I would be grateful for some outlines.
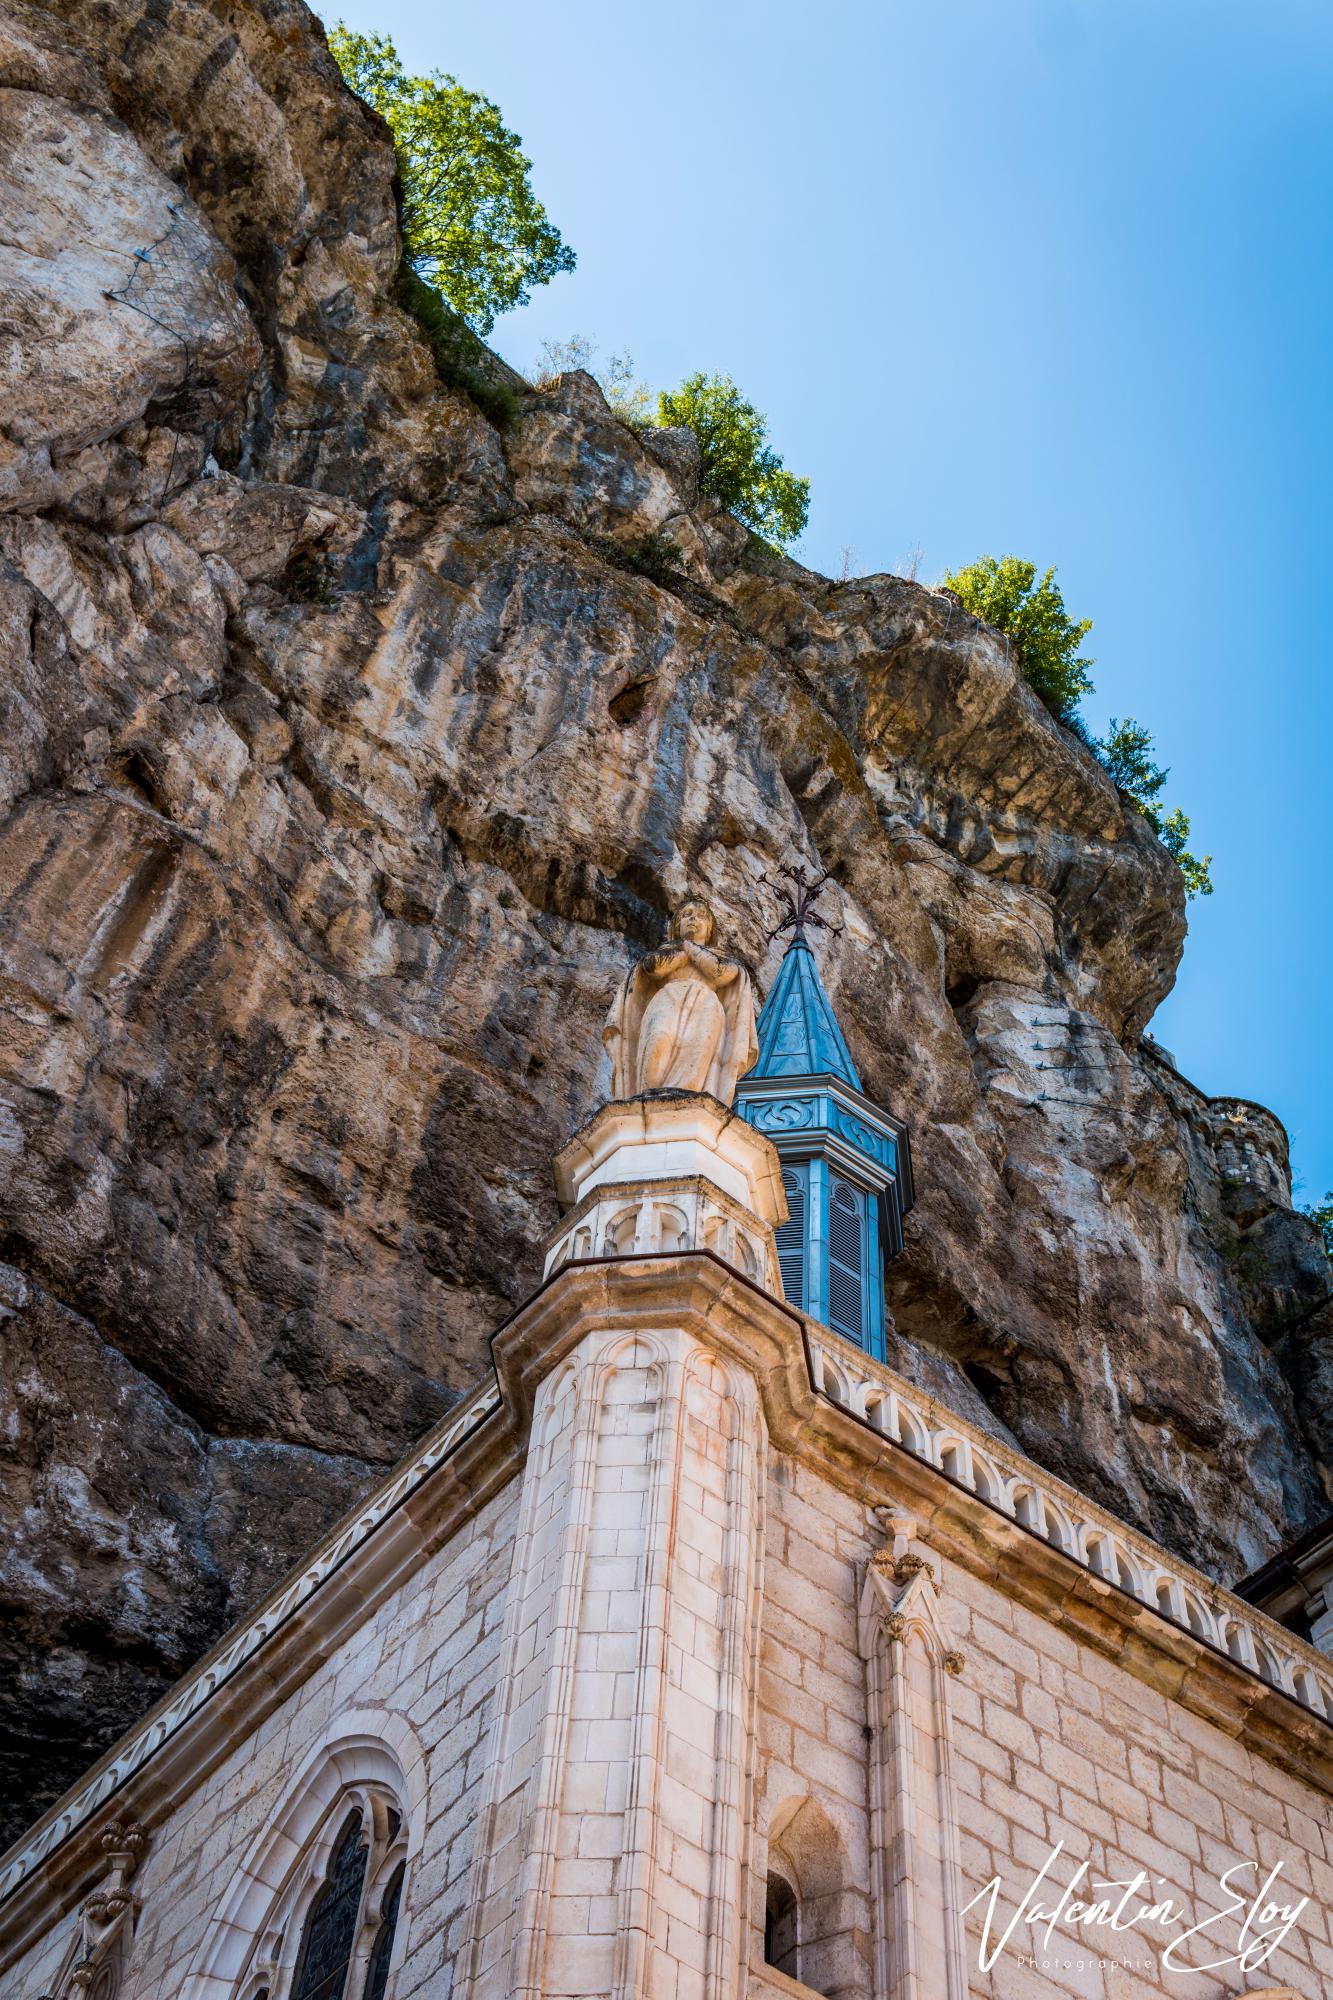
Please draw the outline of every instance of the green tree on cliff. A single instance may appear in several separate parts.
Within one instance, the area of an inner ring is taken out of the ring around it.
[[[1112,718],[1107,736],[1092,746],[1123,796],[1127,796],[1146,819],[1183,872],[1188,896],[1211,894],[1213,887],[1210,875],[1211,854],[1198,859],[1189,851],[1190,821],[1181,808],[1165,809],[1159,799],[1170,771],[1153,763],[1153,739],[1149,730],[1132,718]]]
[[[1333,1190],[1329,1190],[1321,1203],[1306,1205],[1300,1211],[1314,1222],[1321,1234],[1327,1254],[1333,1259]]]
[[[1200,859],[1189,850],[1190,821],[1181,808],[1165,809],[1160,797],[1170,772],[1154,763],[1152,733],[1133,718],[1112,719],[1107,736],[1099,741],[1090,734],[1079,712],[1080,699],[1094,690],[1090,672],[1094,662],[1079,650],[1093,623],[1069,617],[1052,567],[1038,581],[1035,565],[1017,558],[987,556],[943,577],[942,584],[956,592],[969,612],[1010,637],[1023,675],[1050,711],[1082,739],[1103,764],[1122,795],[1141,813],[1181,869],[1188,897],[1212,894],[1209,854]]]
[[[656,421],[662,426],[688,425],[697,439],[701,454],[701,487],[763,539],[783,549],[803,531],[809,515],[809,481],[786,470],[782,458],[768,445],[767,421],[728,376],[698,372],[688,377],[677,389],[660,394]]]
[[[477,334],[488,334],[499,314],[527,302],[532,288],[574,268],[575,258],[534,194],[519,137],[504,126],[498,107],[441,72],[414,78],[405,72],[390,36],[357,34],[340,23],[329,34],[329,45],[350,88],[385,117],[395,139],[402,193],[402,222],[407,257],[416,275],[432,284]]]
[[[1080,645],[1092,628],[1092,621],[1070,619],[1052,567],[1037,582],[1035,565],[1012,556],[997,559],[988,555],[942,578],[944,586],[956,592],[969,612],[1009,636],[1025,678],[1052,713],[1067,724],[1075,721],[1080,698],[1092,690],[1090,671],[1094,661],[1079,654]]]

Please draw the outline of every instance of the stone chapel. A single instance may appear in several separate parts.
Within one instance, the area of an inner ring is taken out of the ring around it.
[[[891,1111],[868,1100],[822,981],[800,898],[783,962],[757,1022],[747,971],[720,948],[706,904],[686,903],[669,942],[635,966],[610,1010],[610,1096],[553,1163],[562,1209],[538,1291],[492,1336],[493,1369],[267,1601],[239,1625],[0,1864],[0,1990],[8,2000],[988,2000],[1215,2000],[1234,1993],[1315,2000],[1333,1990],[1333,1658],[892,1373],[884,1362],[884,1273],[914,1199],[909,1134]],[[1260,1588],[1300,1593],[1315,1556],[1308,1550]]]

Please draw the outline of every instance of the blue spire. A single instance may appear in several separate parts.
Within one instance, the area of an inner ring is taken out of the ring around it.
[[[816,963],[802,930],[796,930],[758,1020],[759,1053],[755,1066],[747,1073],[746,1083],[768,1078],[835,1074],[859,1092],[863,1087],[820,978]]]
[[[779,891],[793,935],[758,1021],[758,1060],[737,1083],[736,1110],[773,1143],[780,1160],[789,1216],[775,1233],[783,1291],[787,1302],[882,1360],[885,1350],[884,1262],[903,1248],[903,1219],[913,1200],[908,1134],[902,1123],[866,1097],[803,930],[817,888],[799,867],[785,871],[795,891]]]

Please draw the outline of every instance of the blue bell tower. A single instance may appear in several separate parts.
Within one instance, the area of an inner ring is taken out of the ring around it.
[[[788,1301],[878,1358],[885,1354],[884,1262],[903,1248],[903,1220],[914,1199],[907,1127],[868,1099],[824,988],[805,931],[806,923],[823,923],[808,910],[819,884],[808,885],[797,869],[798,897],[783,896],[794,933],[758,1021],[759,1054],[754,1067],[737,1083],[736,1110],[773,1141],[781,1160],[790,1218],[776,1233],[784,1293]]]

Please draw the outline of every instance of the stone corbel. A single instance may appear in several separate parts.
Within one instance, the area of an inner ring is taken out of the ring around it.
[[[871,1870],[875,1912],[875,2000],[967,2000],[956,1811],[952,1781],[949,1682],[966,1668],[963,1654],[952,1644],[942,1612],[937,1567],[913,1545],[918,1526],[910,1516],[895,1516],[888,1522],[889,1540],[867,1563],[858,1608],[858,1633],[867,1674],[868,1711],[871,1727]]]
[[[52,1996],[44,1996],[44,2000],[80,2000],[91,1991],[103,1966],[126,1953],[140,1905],[129,1885],[148,1843],[147,1833],[138,1823],[113,1820],[103,1829],[99,1844],[106,1863],[103,1878],[81,1905],[77,1932],[63,1963]]]

